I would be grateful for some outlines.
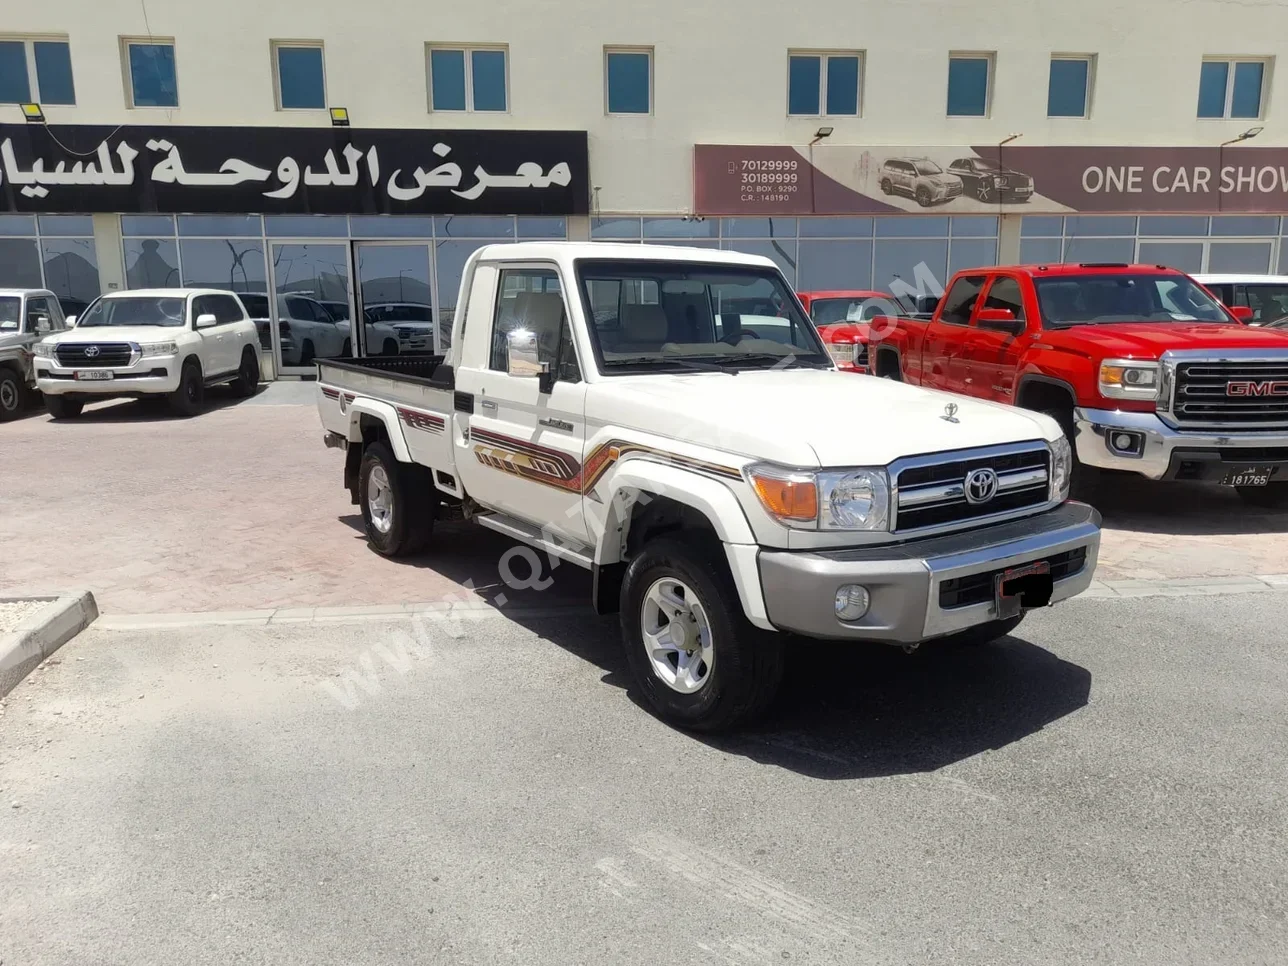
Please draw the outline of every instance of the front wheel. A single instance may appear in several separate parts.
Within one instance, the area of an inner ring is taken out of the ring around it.
[[[744,616],[729,568],[718,543],[689,536],[663,536],[652,541],[631,561],[622,584],[620,606],[622,634],[627,660],[646,701],[660,717],[683,728],[709,732],[728,730],[754,720],[768,709],[782,684],[785,656],[780,635],[755,628]]]
[[[1236,487],[1236,492],[1242,501],[1251,506],[1268,509],[1280,509],[1288,507],[1288,482],[1271,482],[1264,486],[1258,487]]]
[[[892,195],[894,190],[892,182],[888,179],[882,179],[880,183],[880,189],[884,195]]]
[[[915,201],[922,207],[928,207],[933,203],[933,199],[929,190],[925,188],[918,188],[915,193]]]
[[[415,554],[424,549],[431,538],[436,507],[435,491],[427,469],[417,465],[400,463],[385,442],[373,442],[364,451],[359,473],[359,502],[369,543],[376,552],[388,557],[400,557]]]
[[[0,368],[0,422],[16,419],[26,407],[27,393],[25,384],[21,375],[10,368]]]
[[[84,401],[69,399],[65,396],[57,395],[46,395],[44,399],[46,410],[53,419],[60,420],[78,417],[82,412],[84,405]]]
[[[200,368],[195,362],[188,362],[183,367],[178,388],[168,396],[169,407],[174,414],[186,418],[193,417],[200,412],[204,398],[204,384]]]

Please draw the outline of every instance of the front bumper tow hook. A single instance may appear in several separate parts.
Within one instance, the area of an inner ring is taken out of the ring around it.
[[[905,643],[900,646],[905,654],[913,654],[919,647],[921,643]]]

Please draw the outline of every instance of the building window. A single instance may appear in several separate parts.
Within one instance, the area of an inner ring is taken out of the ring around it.
[[[1056,56],[1051,59],[1048,92],[1048,117],[1086,118],[1089,110],[1094,58],[1090,56]]]
[[[273,52],[278,110],[313,110],[326,108],[325,78],[323,48],[320,43],[303,43],[281,42],[273,44]]]
[[[988,115],[993,61],[993,54],[956,54],[950,56],[947,97],[947,115],[951,117],[984,117]]]
[[[605,48],[606,103],[607,113],[636,115],[652,113],[652,50],[629,50]]]
[[[141,41],[125,40],[128,87],[128,106],[132,108],[149,107],[174,108],[178,106],[177,83],[174,46],[172,41],[159,42],[155,40]]]
[[[859,52],[847,53],[793,53],[789,55],[788,90],[788,114],[807,116],[855,116],[859,115],[862,56]]]
[[[45,288],[52,290],[58,298],[65,316],[79,314],[101,293],[91,215],[22,215],[0,214],[0,287]]]
[[[1263,60],[1205,60],[1201,66],[1198,106],[1198,118],[1259,118],[1262,113],[1263,94],[1267,62]]]
[[[508,110],[507,51],[503,48],[431,47],[429,51],[429,81],[431,110],[438,112],[504,112]]]
[[[37,102],[47,105],[74,105],[75,99],[68,41],[62,40],[38,40],[14,38],[0,40],[0,103],[20,103]]]

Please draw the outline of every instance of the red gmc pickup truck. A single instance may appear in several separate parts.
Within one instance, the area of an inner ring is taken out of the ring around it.
[[[952,279],[931,320],[892,318],[871,322],[870,347],[874,374],[1045,412],[1058,420],[1074,446],[1083,489],[1102,470],[1126,470],[1157,480],[1208,480],[1234,487],[1249,503],[1265,506],[1288,504],[1288,332],[1245,326],[1245,309],[1227,309],[1186,274],[1160,266],[1113,264],[991,267],[959,272]]]

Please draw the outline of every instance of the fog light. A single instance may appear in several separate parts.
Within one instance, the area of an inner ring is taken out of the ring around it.
[[[845,585],[838,589],[835,598],[835,609],[837,617],[842,621],[851,622],[859,620],[868,612],[870,604],[870,596],[866,588],[860,585]]]
[[[1111,432],[1109,436],[1110,448],[1119,455],[1138,456],[1143,452],[1143,443],[1144,439],[1141,434],[1132,432]]]

